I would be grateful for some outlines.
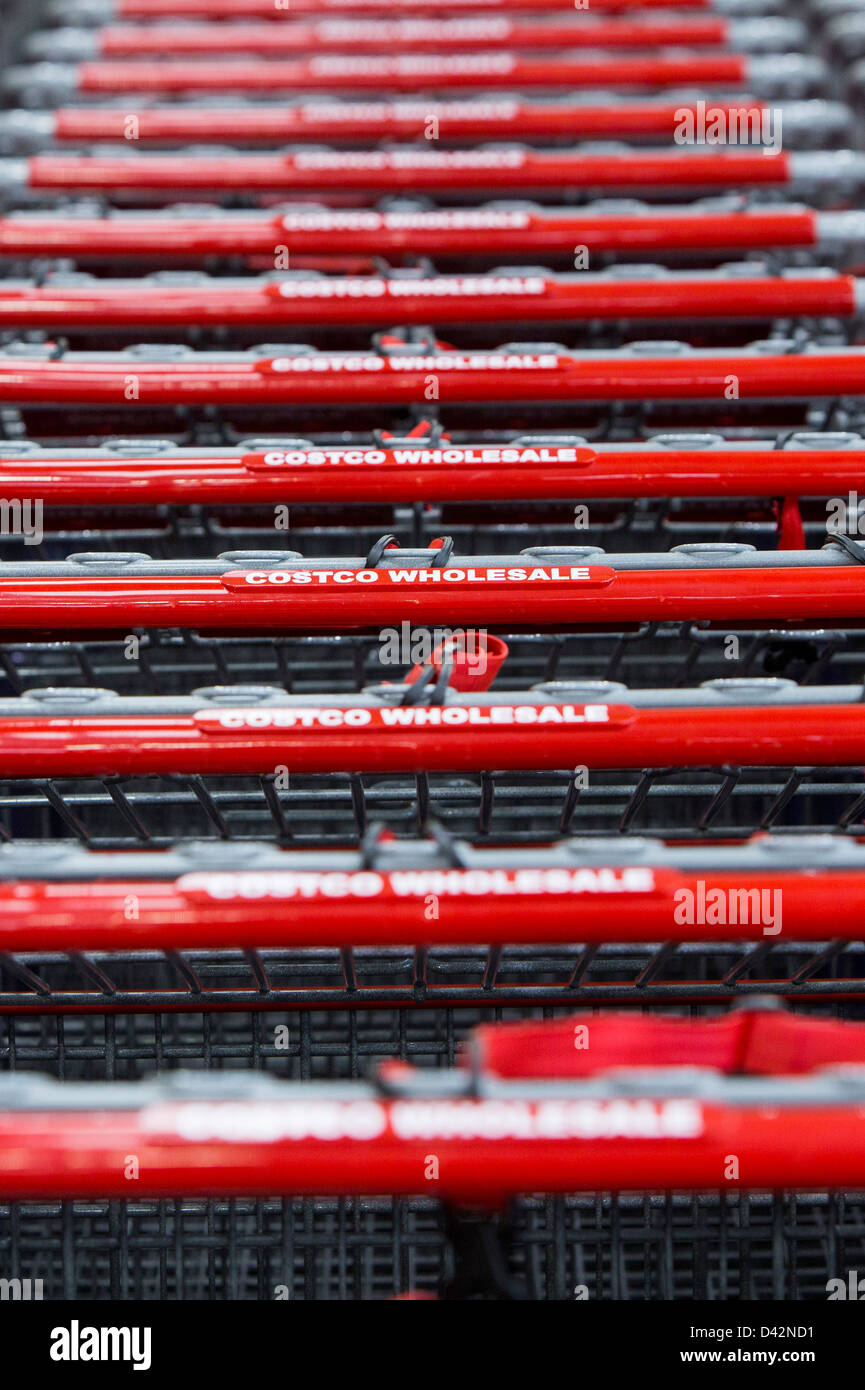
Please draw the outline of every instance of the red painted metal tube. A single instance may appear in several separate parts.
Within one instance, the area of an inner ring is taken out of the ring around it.
[[[194,161],[181,153],[107,156],[52,154],[32,156],[26,163],[29,188],[104,191],[166,192],[178,197],[184,190],[295,191],[299,190],[451,193],[453,189],[524,190],[561,187],[642,189],[656,185],[696,188],[783,185],[790,182],[790,163],[787,154],[676,151],[578,154],[515,149],[435,152],[408,148],[402,151],[302,151],[291,154],[196,155]]]
[[[464,18],[367,20],[342,18],[296,22],[288,16],[282,23],[264,22],[226,25],[221,23],[107,26],[98,31],[98,55],[105,58],[173,55],[255,54],[263,57],[310,52],[411,52],[512,49],[627,48],[710,45],[723,45],[731,40],[727,19],[711,16],[675,18],[633,17],[598,20],[579,16],[561,19],[561,10],[540,23],[523,18],[469,16]]]
[[[426,402],[429,374],[435,375],[442,403],[477,402],[703,399],[722,403],[737,399],[800,398],[865,394],[865,351],[855,350],[779,355],[750,354],[735,351],[651,357],[625,354],[570,355],[524,351],[464,352],[445,350],[427,355],[383,357],[374,353],[305,355],[301,357],[214,361],[205,357],[157,362],[117,353],[95,362],[82,354],[42,361],[0,356],[0,400],[21,403],[135,405],[366,403]]]
[[[196,155],[194,161],[181,154],[98,156],[51,154],[34,156],[26,162],[29,188],[102,191],[171,192],[236,189],[248,191],[357,190],[450,193],[454,188],[477,190],[579,187],[585,188],[708,187],[782,185],[790,182],[790,164],[787,154],[742,153],[737,151],[685,152],[678,151],[577,154],[516,149],[430,152],[410,148],[404,151],[339,152],[303,151],[291,154]]]
[[[329,1099],[326,1090],[291,1100],[168,1100],[139,1109],[105,1109],[95,1085],[92,1108],[0,1111],[0,1193],[7,1198],[127,1197],[128,1154],[139,1158],[136,1196],[264,1194],[422,1194],[431,1143],[440,1162],[436,1197],[492,1205],[515,1193],[665,1189],[730,1190],[724,1155],[737,1154],[742,1188],[857,1188],[865,1184],[865,1113],[860,1103],[738,1104],[688,1098],[624,1097],[595,1100],[379,1099],[362,1090],[357,1099]]]
[[[422,1074],[398,1062],[380,1068],[380,1087],[274,1083],[245,1100],[209,1091],[196,1096],[190,1079],[185,1096],[143,1083],[138,1094],[94,1084],[90,1105],[67,1105],[58,1083],[37,1081],[25,1105],[18,1093],[0,1114],[0,1193],[6,1197],[123,1196],[129,1152],[139,1157],[139,1195],[403,1193],[422,1191],[431,1144],[439,1161],[436,1197],[493,1206],[517,1192],[729,1188],[728,1154],[735,1151],[742,1188],[861,1186],[865,1178],[865,1117],[857,1084],[841,1086],[833,1068],[839,1063],[862,1064],[862,1025],[754,1014],[709,1021],[578,1015],[555,1023],[481,1027],[469,1042],[475,1085],[464,1067],[454,1071],[450,1091],[427,1093]],[[636,1079],[646,1065],[658,1068],[656,1088]],[[682,1066],[705,1068],[713,1078],[701,1086]],[[575,1049],[574,1038],[582,1028],[589,1031],[591,1047]],[[604,1086],[609,1071],[618,1071],[619,1082]],[[561,1084],[555,1095],[544,1087],[550,1079]]]
[[[28,879],[0,883],[0,951],[103,951],[486,944],[633,943],[748,940],[821,941],[858,936],[865,907],[865,872],[852,870],[686,872],[679,869],[619,866],[539,870],[470,869],[328,872],[293,868],[289,852],[285,869],[265,872],[195,872],[167,881],[117,879],[103,854],[92,870],[97,881],[43,882]],[[690,924],[682,920],[683,892],[705,902],[736,901],[754,891],[784,905],[777,931],[748,910],[733,926],[727,922]],[[429,893],[437,897],[439,914],[433,926],[424,915]],[[129,920],[129,902],[135,901],[136,918]],[[843,919],[837,917],[838,902],[844,903]]]
[[[304,59],[160,60],[96,60],[77,64],[77,90],[82,93],[110,93],[212,91],[338,91],[352,89],[413,92],[424,87],[439,89],[475,89],[508,87],[634,87],[647,88],[684,85],[737,86],[747,81],[747,58],[739,54],[683,54],[679,56],[597,56],[578,58],[519,57],[508,53],[479,53],[462,55],[409,55],[389,57],[329,55]]]
[[[697,113],[696,101],[626,100],[613,105],[581,103],[570,106],[559,102],[527,101],[506,96],[459,101],[427,100],[312,102],[294,105],[257,104],[207,108],[180,105],[145,108],[135,113],[135,140],[137,145],[216,141],[240,144],[259,142],[280,144],[293,140],[312,139],[361,141],[420,138],[435,115],[441,141],[504,138],[523,140],[542,137],[617,138],[656,136],[669,141],[686,111]],[[129,140],[130,134],[129,114],[120,107],[64,107],[56,111],[52,138],[61,142]],[[712,110],[741,113],[742,122],[760,119],[768,104],[750,99],[712,101]]]
[[[411,618],[418,623],[513,624],[548,627],[563,622],[608,624],[653,621],[776,621],[782,623],[865,619],[865,584],[860,566],[650,570],[615,570],[602,566],[534,565],[527,559],[522,566],[498,569],[448,568],[434,570],[400,569],[239,570],[205,577],[105,578],[0,578],[0,630],[127,630],[131,627],[184,626],[205,630],[358,630]]]
[[[268,774],[282,764],[297,772],[409,772],[550,769],[583,766],[594,769],[736,765],[785,766],[829,766],[865,764],[865,707],[860,705],[642,709],[624,706],[558,706],[457,707],[243,710],[204,711],[191,716],[10,718],[3,720],[0,777],[21,777]]]
[[[561,277],[514,273],[508,274],[433,276],[418,280],[374,276],[293,278],[180,286],[130,281],[95,280],[89,285],[0,286],[0,327],[94,328],[129,327],[203,327],[209,325],[278,326],[295,324],[385,326],[396,320],[404,324],[482,322],[583,322],[595,320],[753,320],[805,315],[849,317],[857,312],[856,279],[851,275],[776,276],[766,275],[649,277],[643,280],[606,277]]]
[[[411,502],[420,496],[449,501],[524,500],[566,498],[835,496],[861,489],[865,475],[865,450],[661,450],[598,452],[583,446],[445,446],[424,447],[275,450],[227,457],[189,458],[182,454],[133,458],[106,455],[72,460],[46,452],[44,457],[0,458],[0,495],[9,501],[38,497],[48,506],[294,502],[298,503]]]
[[[521,251],[572,253],[579,244],[591,252],[614,251],[665,253],[670,251],[715,249],[740,250],[793,246],[812,247],[818,243],[817,213],[807,209],[768,209],[743,212],[678,212],[672,217],[668,211],[593,215],[591,209],[552,210],[547,214],[527,211],[461,210],[407,213],[359,210],[234,217],[132,213],[117,217],[55,217],[21,214],[0,219],[0,255],[21,256],[61,254],[80,258],[111,255],[201,258],[213,255],[273,255],[275,246],[287,244],[292,254],[387,253],[493,256]]]
[[[485,12],[540,12],[546,15],[561,13],[560,6],[548,0],[291,0],[290,10],[275,7],[274,0],[116,0],[117,19],[219,19],[258,18],[281,22],[295,15],[321,16],[327,14],[437,14],[446,14],[454,11]],[[712,9],[714,0],[591,0],[592,10],[606,12],[687,9],[691,10]]]

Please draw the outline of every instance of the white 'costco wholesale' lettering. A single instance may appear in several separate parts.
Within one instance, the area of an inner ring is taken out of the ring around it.
[[[484,298],[544,295],[547,283],[540,277],[465,276],[461,277],[442,276],[425,279],[387,280],[375,277],[322,277],[305,280],[282,280],[276,287],[279,296],[288,299],[371,299],[386,298],[399,299],[420,297],[433,298]]]
[[[219,902],[242,901],[310,901],[424,898],[431,893],[440,897],[545,896],[652,893],[656,888],[655,870],[646,866],[604,867],[529,867],[512,870],[497,868],[398,870],[385,873],[369,870],[347,871],[309,871],[285,869],[235,872],[204,871],[185,874],[177,880],[177,890],[186,896]]]
[[[368,730],[442,728],[490,729],[508,726],[576,726],[613,727],[634,717],[635,712],[631,706],[541,704],[533,705],[378,707],[313,707],[309,706],[199,710],[191,717],[196,726],[209,733],[270,732],[282,730]]]
[[[699,1137],[705,1128],[701,1105],[687,1098],[666,1100],[619,1098],[608,1100],[564,1099],[536,1101],[512,1100],[400,1100],[389,1106],[377,1101],[277,1101],[265,1106],[243,1101],[192,1102],[151,1106],[141,1113],[141,1127],[144,1133],[176,1134],[192,1143],[249,1143],[373,1141],[389,1131],[400,1140],[479,1141],[483,1140],[580,1141],[623,1139],[652,1140],[682,1140]]]

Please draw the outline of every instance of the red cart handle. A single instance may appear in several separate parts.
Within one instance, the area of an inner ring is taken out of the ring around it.
[[[563,1061],[552,1090],[546,1080],[493,1078],[459,1071],[432,1075],[391,1067],[384,1077],[392,1094],[364,1085],[293,1084],[256,1076],[244,1080],[244,1091],[189,1075],[171,1082],[83,1085],[26,1076],[0,1082],[0,1190],[5,1197],[126,1196],[128,1154],[138,1157],[137,1195],[430,1193],[430,1154],[438,1159],[435,1197],[493,1205],[518,1192],[679,1189],[860,1187],[865,1181],[865,1124],[862,1025],[793,1020],[778,1028],[773,1017],[754,1016],[748,1023],[733,1022],[725,1039],[725,1023],[682,1024],[680,1047],[663,1045],[660,1020],[569,1020],[571,1076]],[[610,1042],[606,1056],[633,1058],[643,1037],[640,1061],[627,1072],[582,1075],[573,1063],[575,1034],[583,1027],[604,1052],[610,1030],[621,1029],[627,1041],[619,1052]],[[486,1049],[503,1056],[510,1048],[503,1028],[500,1042],[482,1031]],[[562,1028],[554,1024],[549,1038],[537,1036],[533,1052],[544,1055]],[[839,1059],[855,1068],[844,1075],[824,1066]],[[654,1045],[663,1061],[651,1071]],[[745,1076],[725,1072],[743,1062]],[[739,1160],[731,1177],[730,1155]],[[695,1055],[705,1070],[693,1071]]]
[[[205,710],[191,716],[3,718],[0,775],[11,777],[232,774],[268,774],[282,764],[297,772],[403,772],[555,769],[582,766],[597,770],[654,767],[862,765],[865,761],[865,708],[862,704],[743,706],[662,709],[552,703],[536,704],[375,708],[334,706]]]
[[[137,405],[369,404],[428,403],[430,379],[434,378],[441,403],[639,400],[707,400],[729,409],[738,399],[794,399],[865,394],[865,351],[861,348],[820,348],[795,354],[747,349],[691,350],[684,344],[629,345],[619,351],[573,352],[542,350],[540,344],[509,344],[496,351],[460,351],[447,347],[420,353],[391,342],[387,356],[376,352],[334,353],[302,351],[278,358],[241,354],[166,353],[164,361],[131,353],[66,353],[61,356],[0,355],[0,402],[122,405],[126,411]]]
[[[862,283],[853,276],[824,271],[770,275],[746,263],[718,271],[698,273],[662,270],[623,275],[620,268],[595,274],[559,276],[513,270],[480,275],[332,276],[231,279],[204,278],[194,283],[167,283],[161,277],[122,281],[98,279],[66,285],[62,276],[43,285],[0,281],[0,327],[86,328],[99,331],[114,327],[169,327],[321,325],[383,327],[397,319],[402,323],[587,322],[609,320],[755,320],[807,315],[855,316],[865,303]]]
[[[92,60],[69,68],[71,88],[82,94],[211,91],[322,91],[365,90],[384,92],[415,92],[424,87],[442,90],[555,87],[573,90],[585,87],[650,88],[678,85],[736,87],[749,82],[751,68],[748,57],[737,53],[648,56],[615,55],[568,58],[522,57],[504,51],[447,54],[410,54],[381,57],[328,54],[302,59],[176,59],[169,63],[162,60]]]
[[[491,1207],[518,1193],[628,1190],[805,1189],[860,1188],[865,1182],[865,1120],[861,1098],[816,1088],[811,1103],[782,1104],[768,1082],[764,1106],[639,1094],[586,1099],[380,1100],[361,1091],[357,1101],[341,1096],[287,1094],[266,1100],[218,1098],[212,1091],[200,1100],[164,1098],[142,1109],[128,1108],[112,1109],[109,1089],[95,1086],[86,1108],[63,1110],[58,1092],[32,1089],[43,1100],[40,1111],[0,1111],[0,1191],[4,1197],[52,1199],[129,1197],[129,1183],[123,1176],[130,1152],[139,1158],[136,1197],[166,1196],[432,1194],[423,1174],[434,1151],[440,1176],[434,1195],[440,1199]],[[739,1159],[739,1182],[730,1183],[723,1159],[733,1153]]]
[[[726,151],[689,151],[582,153],[536,151],[520,148],[439,151],[409,149],[361,152],[308,150],[289,154],[196,155],[193,162],[184,154],[97,156],[63,154],[34,156],[24,163],[29,189],[171,192],[177,197],[185,190],[237,190],[269,192],[307,190],[450,193],[455,189],[516,191],[571,186],[578,188],[733,187],[788,184],[791,177],[790,156],[785,153]]]
[[[263,868],[207,868],[156,880],[120,875],[109,852],[91,856],[90,880],[39,880],[25,863],[20,879],[0,881],[0,950],[9,952],[251,949],[311,947],[360,947],[638,943],[710,941],[817,942],[857,939],[865,905],[865,870],[804,864],[798,869],[719,870],[708,864],[695,871],[670,866],[665,855],[639,864],[617,863],[611,846],[610,863],[546,867],[541,851],[534,866],[330,870],[310,867],[301,852],[279,852],[280,864]],[[432,894],[439,907],[433,924],[424,915]],[[505,1066],[498,1052],[488,1064],[496,1072]],[[590,1060],[602,1055],[593,1043]]]
[[[194,161],[184,154],[96,156],[65,154],[36,155],[24,163],[29,188],[104,191],[170,192],[177,197],[185,190],[236,190],[268,192],[308,190],[397,192],[450,194],[454,189],[518,191],[561,187],[632,189],[784,185],[791,181],[790,156],[785,153],[749,153],[739,150],[582,153],[536,151],[520,148],[439,151],[411,148],[368,152],[304,150],[290,154],[196,155]]]
[[[686,118],[699,121],[700,103],[690,100],[628,99],[612,103],[528,101],[514,96],[452,100],[411,98],[379,101],[317,100],[295,105],[252,103],[230,107],[169,106],[145,107],[134,114],[136,145],[205,142],[282,144],[298,140],[355,141],[361,133],[365,141],[419,139],[434,120],[440,141],[561,138],[671,138]],[[60,142],[123,141],[130,139],[130,117],[122,108],[69,106],[50,113],[45,135]],[[751,98],[712,100],[711,110],[741,122],[744,130],[761,130],[772,108]],[[789,107],[782,104],[783,129],[790,130]],[[38,120],[34,113],[27,113],[31,124]]]
[[[726,564],[713,568],[690,564],[666,568],[661,561],[616,569],[602,564],[552,564],[524,555],[499,567],[451,561],[439,568],[358,568],[354,561],[339,569],[332,564],[236,569],[210,573],[182,573],[125,576],[122,561],[114,575],[75,574],[76,564],[63,568],[61,578],[8,564],[0,572],[0,629],[66,632],[127,631],[134,628],[183,626],[204,631],[358,631],[411,619],[416,625],[513,626],[547,629],[569,623],[611,625],[659,621],[766,622],[789,624],[865,620],[865,583],[860,565],[794,563],[805,553],[791,550],[779,562],[737,567],[734,554]]]
[[[639,447],[595,449],[588,446],[516,440],[511,444],[455,444],[337,447],[302,446],[245,453],[228,451],[210,456],[183,449],[149,457],[145,443],[136,458],[112,451],[43,451],[18,458],[0,456],[0,495],[10,501],[40,498],[47,507],[173,504],[284,503],[414,502],[418,496],[449,501],[490,501],[656,497],[844,497],[862,486],[865,475],[865,439],[860,447],[772,449],[714,447],[705,449]]]
[[[166,18],[215,19],[261,18],[280,22],[291,15],[356,14],[443,14],[458,10],[474,12],[526,12],[557,13],[558,7],[549,0],[291,0],[290,12],[275,9],[273,0],[115,0],[114,12],[119,19],[129,20]],[[593,9],[603,11],[650,10],[657,7],[666,10],[682,8],[697,10],[714,8],[714,0],[592,0]]]
[[[771,247],[822,245],[822,230],[833,215],[795,207],[757,207],[740,211],[694,209],[648,208],[631,213],[558,208],[542,209],[344,210],[289,211],[278,216],[265,212],[197,215],[193,212],[133,212],[95,217],[19,213],[0,219],[0,254],[11,256],[48,256],[61,253],[75,258],[125,256],[203,258],[215,255],[262,255],[272,259],[274,246],[285,244],[292,255],[362,254],[467,255],[488,257],[525,251],[574,255],[574,247],[585,246],[588,252],[624,251],[657,254],[687,250],[755,250]],[[192,108],[177,107],[178,118],[199,116]],[[144,125],[160,113],[142,111]],[[71,123],[69,138],[79,138],[77,126]],[[109,124],[119,119],[114,112],[104,112]],[[214,111],[214,137],[221,116]],[[262,120],[254,106],[252,120]],[[236,135],[244,128],[231,122]],[[107,138],[97,133],[80,138]]]
[[[340,52],[383,53],[512,49],[625,48],[722,45],[735,41],[736,22],[713,16],[674,18],[648,16],[596,20],[582,14],[564,20],[552,10],[542,21],[484,15],[452,18],[374,19],[334,18],[296,22],[289,12],[281,23],[263,22],[226,25],[214,23],[139,26],[129,25],[107,26],[95,32],[94,56],[109,58],[133,58],[145,55],[253,54],[264,57],[307,52]]]

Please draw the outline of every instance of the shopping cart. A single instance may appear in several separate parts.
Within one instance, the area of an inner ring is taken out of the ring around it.
[[[566,1299],[814,1299],[865,1259],[860,1074],[865,960],[858,917],[865,885],[865,556],[859,502],[865,457],[859,29],[826,3],[785,15],[758,1],[640,7],[595,0],[588,16],[531,3],[332,3],[294,0],[288,17],[255,0],[69,0],[20,43],[0,80],[0,1065],[0,1278],[43,1281],[45,1298],[360,1299],[411,1296]],[[680,143],[676,126],[705,121],[708,104],[744,141]],[[739,1155],[740,1178],[718,1170],[717,1153]]]
[[[817,1254],[824,1219],[856,1220],[854,1203],[836,1196],[790,1208],[783,1236],[757,1203],[738,1200],[739,1177],[835,1187],[862,1175],[861,1025],[790,1021],[757,1010],[706,1023],[588,1016],[519,1028],[484,1027],[474,1036],[463,1067],[434,1075],[397,1063],[380,1068],[377,1085],[270,1081],[177,1074],[172,1083],[86,1084],[4,1081],[0,1144],[8,1187],[32,1201],[31,1225],[15,1230],[19,1250],[56,1222],[57,1200],[70,1191],[88,1202],[89,1225],[75,1230],[77,1256],[100,1251],[100,1219],[126,1227],[120,1260],[108,1276],[115,1291],[194,1297],[206,1282],[220,1284],[229,1295],[264,1291],[267,1278],[278,1277],[280,1295],[346,1293],[353,1275],[373,1295],[395,1272],[408,1273],[420,1291],[440,1272],[444,1297],[517,1298],[539,1294],[582,1298],[606,1291],[637,1297],[682,1290],[682,1242],[698,1237],[689,1262],[694,1283],[707,1293],[786,1293],[778,1265],[786,1241],[793,1243],[802,1271],[794,1292],[808,1292],[808,1254]],[[228,1192],[414,1191],[422,1173],[436,1197],[400,1207],[388,1248],[379,1234],[388,1205],[359,1200],[347,1211],[320,1201],[313,1228],[298,1229],[290,1201],[252,1208],[248,1199],[221,1203],[206,1231],[200,1229],[202,1201],[214,1188],[214,1166]],[[573,1197],[526,1201],[503,1218],[501,1210],[515,1184],[547,1189],[669,1181],[672,1172],[679,1186],[719,1187],[728,1179],[734,1190],[717,1197],[598,1204]],[[91,1200],[94,1193],[123,1193],[129,1164],[139,1165],[140,1198],[128,1214]],[[587,1226],[600,1235],[607,1221],[624,1256],[617,1273],[605,1272],[601,1241],[583,1241]],[[638,1242],[663,1255],[649,1278],[631,1275]],[[149,1195],[187,1191],[160,1220]],[[441,1233],[446,1226],[458,1255],[455,1267],[441,1266]],[[510,1240],[525,1241],[523,1257],[513,1270],[506,1255]],[[860,1248],[854,1235],[840,1238],[848,1257]],[[830,1123],[835,1144],[828,1153],[821,1129]],[[684,1050],[696,1064],[684,1072],[678,1064]],[[649,1048],[659,1060],[641,1076]],[[231,1232],[225,1253],[222,1221]],[[549,1245],[551,1219],[559,1237]]]

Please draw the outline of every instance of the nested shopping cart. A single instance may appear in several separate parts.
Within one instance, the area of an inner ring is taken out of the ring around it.
[[[42,1280],[46,1298],[357,1299],[415,1296],[556,1299],[813,1299],[865,1259],[865,1150],[861,1133],[865,767],[865,453],[859,24],[845,5],[600,3],[587,15],[538,3],[297,3],[280,18],[260,0],[76,0],[31,16],[0,81],[0,1277]],[[706,139],[712,120],[736,138]]]

